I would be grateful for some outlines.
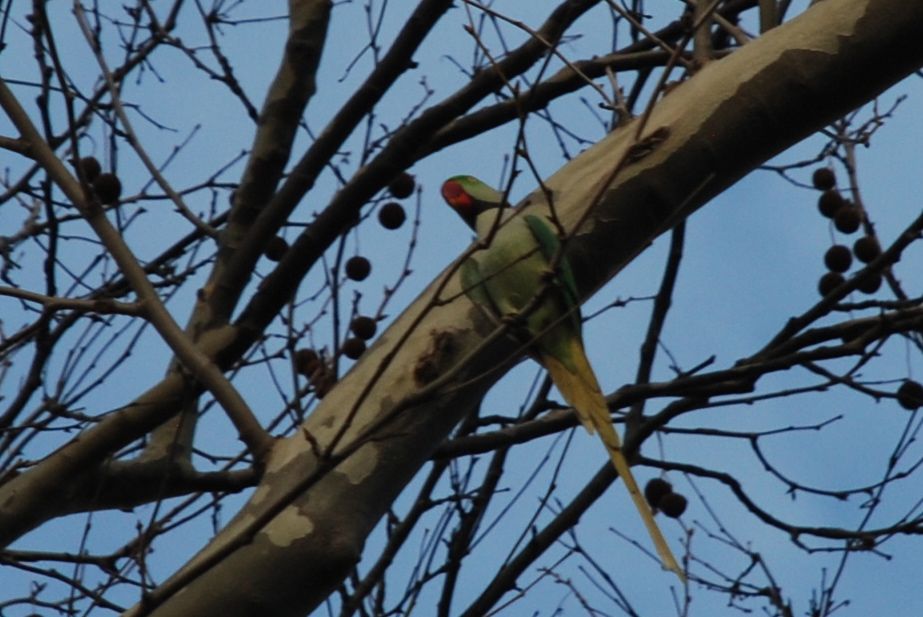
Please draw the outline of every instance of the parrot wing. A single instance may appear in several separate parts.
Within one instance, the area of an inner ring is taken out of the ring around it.
[[[500,313],[485,287],[478,263],[474,258],[470,257],[461,264],[459,273],[463,291],[468,297],[472,301],[483,309],[496,321],[496,316]]]
[[[563,255],[559,255],[561,248],[560,240],[551,225],[542,217],[527,214],[524,219],[536,240],[542,255],[549,264],[557,257],[557,265],[555,272],[561,293],[565,301],[573,323],[579,333],[581,326],[581,319],[579,311],[579,298],[573,273],[568,260]]]

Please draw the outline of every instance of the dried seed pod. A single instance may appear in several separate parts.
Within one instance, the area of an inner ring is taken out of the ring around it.
[[[845,234],[851,234],[859,229],[861,222],[861,211],[857,206],[847,205],[838,210],[834,217],[834,224],[837,230]]]
[[[118,177],[114,174],[108,172],[99,174],[94,180],[92,184],[94,191],[102,204],[109,205],[115,205],[118,201],[122,191],[122,186]]]
[[[381,225],[386,229],[393,230],[400,228],[406,220],[406,214],[404,209],[399,202],[388,202],[381,207],[378,212],[378,218]]]
[[[368,340],[375,336],[377,328],[377,323],[373,318],[366,316],[357,316],[350,322],[350,329],[355,336],[364,340]]]
[[[861,282],[857,284],[857,289],[863,293],[868,294],[873,294],[879,290],[882,284],[882,277],[880,273],[874,273],[874,274],[865,279]]]
[[[345,268],[345,272],[347,277],[355,281],[361,281],[369,276],[371,269],[371,265],[368,259],[361,256],[353,256],[346,261]]]
[[[389,191],[395,198],[402,199],[406,198],[412,195],[416,185],[414,177],[408,173],[402,171],[389,185]]]
[[[835,272],[826,272],[820,279],[818,285],[818,290],[822,296],[826,297],[828,295],[838,286],[845,282],[845,278],[842,274]]]
[[[848,247],[843,245],[834,245],[827,250],[824,257],[824,262],[828,269],[834,272],[846,272],[852,264],[852,255]]]
[[[342,344],[341,349],[342,353],[347,357],[354,360],[359,358],[366,351],[366,345],[364,341],[357,337],[347,338]]]
[[[688,502],[686,498],[680,494],[671,492],[663,496],[660,500],[658,508],[667,516],[674,518],[678,518],[685,512]]]
[[[836,184],[836,177],[834,171],[828,167],[822,167],[815,170],[812,175],[812,183],[815,188],[822,191],[833,189]]]
[[[923,406],[923,385],[916,381],[908,379],[904,381],[898,389],[896,394],[898,402],[903,408],[912,411],[917,409]]]
[[[863,263],[869,263],[879,256],[882,252],[878,240],[873,236],[863,236],[854,243],[853,251],[857,259]]]
[[[667,481],[660,478],[653,478],[646,483],[644,493],[646,499],[652,508],[658,508],[661,500],[664,496],[672,492],[672,485]]]
[[[269,260],[276,262],[280,261],[285,255],[289,248],[289,246],[286,240],[280,236],[274,236],[266,245],[264,253]]]
[[[92,184],[95,179],[99,176],[102,170],[100,163],[95,157],[87,156],[78,160],[76,165],[85,181]]]
[[[839,192],[835,189],[831,189],[823,192],[818,199],[818,208],[821,214],[827,218],[834,218],[838,211],[845,205],[845,201]]]

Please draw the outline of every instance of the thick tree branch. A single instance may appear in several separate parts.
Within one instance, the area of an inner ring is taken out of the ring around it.
[[[332,5],[331,0],[296,0],[290,3],[289,32],[283,56],[260,112],[260,119],[249,158],[239,187],[236,192],[226,228],[222,232],[219,255],[203,296],[203,304],[197,306],[190,326],[200,330],[224,324],[235,307],[243,287],[252,275],[256,261],[262,253],[269,235],[254,235],[253,224],[270,202],[291,155],[291,150],[305,109],[316,90],[316,75],[325,43]],[[277,226],[269,233],[276,233]]]

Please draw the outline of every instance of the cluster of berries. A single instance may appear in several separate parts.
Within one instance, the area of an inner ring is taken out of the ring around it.
[[[302,348],[295,352],[293,358],[294,367],[297,372],[307,378],[315,393],[318,398],[323,398],[335,384],[335,377],[330,364],[314,350],[309,348]],[[353,335],[342,343],[340,350],[343,355],[352,359],[356,359],[365,351],[366,341],[374,337],[377,329],[377,323],[374,318],[360,315],[353,318],[350,324],[350,330]]]
[[[122,191],[121,181],[114,173],[102,172],[102,166],[95,157],[89,156],[78,159],[75,165],[82,180],[92,188],[94,194],[102,205],[117,205]]]
[[[294,363],[296,371],[308,378],[318,397],[322,398],[333,385],[334,379],[328,364],[313,349],[300,349],[295,352]],[[353,360],[357,359],[366,351],[367,341],[373,338],[377,330],[377,322],[373,317],[358,315],[350,321],[350,331],[352,335],[344,340],[340,347],[340,354]],[[407,219],[403,206],[398,201],[388,201],[378,211],[378,221],[385,229],[395,230],[401,227]],[[368,258],[357,254],[345,261],[344,272],[348,279],[359,282],[364,280],[370,275],[372,267]],[[392,181],[388,188],[392,196],[397,199],[405,199],[412,195],[416,187],[415,178],[404,171]],[[282,259],[288,249],[288,243],[277,235],[266,249],[266,257],[274,261]]]
[[[835,228],[843,234],[849,235],[858,231],[865,216],[861,208],[842,196],[836,187],[836,178],[833,170],[827,167],[823,167],[814,171],[812,178],[813,186],[822,192],[818,200],[818,207],[821,214],[832,220]],[[865,264],[870,263],[882,253],[877,238],[873,235],[864,235],[854,242],[852,250],[846,245],[836,244],[829,248],[824,256],[824,262],[828,270],[819,280],[818,289],[822,296],[826,296],[845,281],[844,273],[848,271],[853,263],[853,255],[859,261]],[[882,281],[880,273],[865,279],[857,287],[862,293],[873,294],[880,288]]]
[[[822,192],[818,200],[818,207],[821,214],[832,220],[835,227],[840,232],[848,235],[858,230],[864,216],[862,209],[843,197],[836,188],[836,178],[832,169],[825,167],[816,169],[812,176],[813,187]],[[883,252],[875,235],[864,235],[854,242],[851,252],[846,245],[834,245],[825,253],[824,262],[829,271],[820,278],[818,289],[824,297],[845,281],[843,273],[851,268],[853,256],[863,264],[869,264]],[[923,406],[923,384],[907,378],[896,392],[897,401],[905,409],[913,411]],[[882,279],[881,274],[875,274],[858,285],[858,290],[868,294],[874,293],[881,287]]]
[[[342,354],[351,359],[358,359],[366,349],[366,341],[374,336],[375,330],[375,321],[371,318],[358,316],[351,323],[350,328],[354,336],[345,340],[341,348]],[[406,220],[406,214],[402,205],[396,201],[388,201],[378,211],[378,222],[386,229],[395,230],[401,227]],[[356,281],[361,281],[368,277],[371,271],[371,263],[367,258],[360,255],[355,255],[347,260],[344,265],[344,272],[349,279]],[[398,199],[404,199],[411,196],[416,188],[416,184],[413,176],[404,171],[392,181],[388,188],[392,196]]]
[[[661,511],[667,516],[674,518],[680,517],[684,512],[688,503],[686,498],[682,495],[673,491],[672,484],[667,481],[660,478],[653,478],[647,482],[644,491],[645,497],[652,509]]]

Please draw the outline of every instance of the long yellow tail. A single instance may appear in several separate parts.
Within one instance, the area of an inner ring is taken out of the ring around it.
[[[590,433],[598,432],[615,468],[622,479],[649,533],[664,567],[676,573],[680,580],[685,582],[685,575],[675,558],[654,518],[650,508],[640,490],[621,449],[620,439],[611,422],[608,409],[595,376],[589,364],[582,346],[578,340],[573,343],[570,354],[576,373],[552,356],[542,354],[542,363],[548,371],[554,383],[567,402],[574,407],[580,420]]]

